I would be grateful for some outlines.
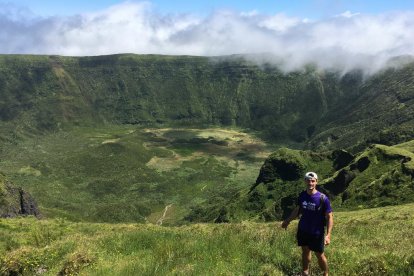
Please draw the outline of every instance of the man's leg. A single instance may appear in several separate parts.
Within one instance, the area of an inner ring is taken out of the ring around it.
[[[308,246],[302,246],[302,275],[309,275],[310,266],[311,258],[311,251]]]
[[[328,264],[327,259],[324,253],[316,252],[315,253],[318,259],[318,263],[321,269],[324,273],[323,275],[326,276],[328,276]]]

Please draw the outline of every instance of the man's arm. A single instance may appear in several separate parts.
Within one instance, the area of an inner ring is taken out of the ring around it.
[[[281,227],[286,229],[292,220],[293,220],[298,217],[299,213],[299,206],[296,206],[294,210],[293,209],[289,217],[283,221]]]
[[[330,212],[325,214],[327,223],[327,233],[325,239],[325,245],[329,245],[330,244],[331,234],[333,226],[333,216],[332,212]]]

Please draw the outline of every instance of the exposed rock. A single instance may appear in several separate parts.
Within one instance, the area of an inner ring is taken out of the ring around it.
[[[263,183],[268,183],[273,181],[279,178],[283,180],[290,181],[297,180],[301,178],[303,174],[305,167],[297,151],[290,150],[283,148],[270,155],[261,168],[259,175],[256,181],[256,184]]]
[[[355,157],[355,156],[348,152],[342,149],[338,149],[340,150],[335,150],[332,152],[333,166],[335,170],[339,170],[345,167],[350,164]]]
[[[0,211],[0,217],[15,217],[21,215],[32,215],[37,217],[41,216],[35,200],[30,194],[19,187],[15,187],[0,174]]]
[[[345,192],[349,185],[355,178],[358,172],[362,172],[368,168],[371,162],[368,157],[364,156],[365,157],[360,158],[349,166],[349,170],[345,169],[340,170],[333,180],[328,182],[321,187],[321,191],[327,194],[328,196],[333,197]],[[339,150],[334,152],[332,155],[338,157],[334,161],[334,167],[336,163],[339,167],[343,165],[346,166],[353,160],[352,159],[348,162],[349,158],[353,156],[345,151]],[[343,198],[347,198],[347,195],[343,195]],[[346,162],[348,164],[344,165]]]
[[[350,169],[353,171],[357,169],[360,172],[362,172],[368,168],[371,162],[368,157],[367,158],[366,156],[359,159],[358,159],[356,163],[351,164]]]
[[[356,175],[353,171],[349,171],[345,169],[342,169],[333,180],[327,183],[322,187],[327,190],[328,190],[327,194],[335,196],[339,194],[344,192],[348,187],[350,183],[356,176]]]

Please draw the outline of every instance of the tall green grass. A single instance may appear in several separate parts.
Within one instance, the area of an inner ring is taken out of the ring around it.
[[[300,251],[295,244],[295,223],[287,230],[280,229],[280,222],[268,223],[258,223],[246,222],[234,224],[200,224],[176,227],[163,227],[150,224],[109,224],[75,223],[62,220],[36,220],[32,218],[0,219],[0,245],[1,263],[0,274],[5,275],[19,274],[68,275],[74,274],[87,275],[293,275],[300,272]],[[414,225],[413,204],[399,206],[335,213],[335,223],[331,245],[326,250],[332,275],[414,275],[414,235],[412,231]],[[319,275],[315,257],[311,268],[315,276]]]

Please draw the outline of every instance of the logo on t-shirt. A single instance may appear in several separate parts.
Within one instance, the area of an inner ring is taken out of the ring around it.
[[[315,211],[316,209],[316,204],[312,202],[303,201],[302,204],[302,208],[305,210]]]

